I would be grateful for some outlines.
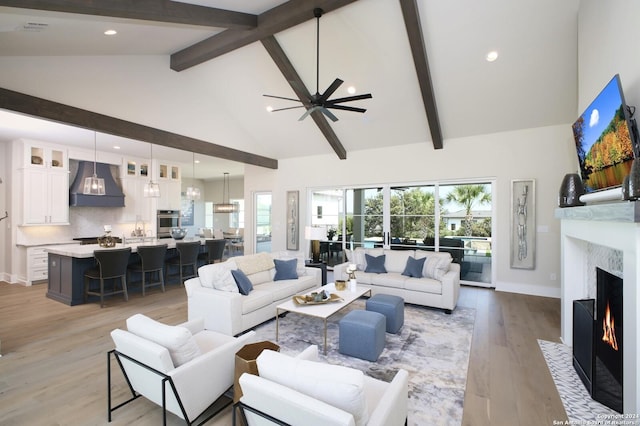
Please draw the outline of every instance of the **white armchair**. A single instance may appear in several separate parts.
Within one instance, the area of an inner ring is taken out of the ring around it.
[[[116,329],[112,331],[111,335],[116,347],[108,355],[108,420],[111,421],[112,412],[142,395],[163,408],[163,418],[166,424],[166,411],[170,411],[190,424],[200,416],[233,385],[234,377],[235,353],[246,344],[255,341],[255,332],[250,332],[236,338],[213,331],[204,329],[204,323],[202,319],[193,320],[178,326],[171,326],[159,323],[141,314],[137,314],[127,319],[127,330]],[[111,354],[116,358],[129,386],[132,395],[130,399],[114,407],[112,405]]]
[[[312,346],[295,358],[273,351],[265,351],[256,359],[260,376],[256,376],[245,373],[238,379],[244,396],[234,405],[233,422],[235,426],[237,410],[247,426],[278,425],[328,426],[332,425],[359,426],[399,426],[407,423],[408,379],[408,372],[400,368],[390,384],[364,375],[361,371],[346,367],[317,362],[317,346]]]

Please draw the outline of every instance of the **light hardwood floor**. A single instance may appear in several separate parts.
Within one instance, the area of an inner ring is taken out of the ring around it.
[[[46,285],[23,287],[0,282],[0,335],[3,355],[0,359],[0,425],[106,425],[107,353],[113,346],[109,333],[116,327],[124,328],[126,317],[139,312],[169,324],[177,324],[187,319],[185,288],[173,286],[164,294],[152,289],[144,298],[135,293],[127,303],[117,296],[109,299],[105,308],[92,304],[70,307],[46,298]],[[560,325],[560,302],[556,299],[502,293],[486,289],[463,287],[458,305],[477,309],[465,398],[463,424],[471,426],[494,425],[552,425],[554,420],[566,420],[566,414],[538,346],[537,339],[558,341]],[[142,398],[114,413],[113,425],[161,425],[161,409]],[[231,425],[229,408],[207,424],[212,425]],[[183,424],[177,417],[169,415],[169,425]]]

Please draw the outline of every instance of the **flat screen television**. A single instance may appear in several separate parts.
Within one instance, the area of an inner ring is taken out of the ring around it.
[[[593,192],[621,186],[624,179],[629,173],[634,156],[635,124],[631,119],[629,109],[625,103],[619,75],[616,74],[573,125],[573,131],[580,168],[581,175],[586,192]]]

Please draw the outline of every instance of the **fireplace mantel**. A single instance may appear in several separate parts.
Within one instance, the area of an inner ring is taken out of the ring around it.
[[[561,220],[561,253],[562,257],[561,288],[561,340],[568,345],[572,344],[572,301],[588,297],[586,285],[592,272],[589,257],[590,246],[601,246],[622,253],[622,259],[607,260],[603,258],[603,263],[613,263],[624,281],[624,338],[623,358],[625,375],[624,380],[624,413],[640,413],[640,359],[637,354],[640,353],[640,292],[637,286],[640,281],[640,269],[637,264],[640,259],[640,202],[615,202],[617,203],[598,204],[568,208],[556,209],[555,217]]]

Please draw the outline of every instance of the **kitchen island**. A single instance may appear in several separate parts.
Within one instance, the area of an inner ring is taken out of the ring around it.
[[[161,244],[168,244],[167,256],[173,256],[177,240],[171,238],[140,242],[131,242],[119,243],[111,248],[104,248],[96,244],[81,245],[77,244],[71,244],[53,245],[44,247],[48,254],[48,288],[46,296],[52,299],[71,306],[84,303],[84,272],[89,268],[95,266],[94,250],[106,250],[130,247],[132,251],[130,263],[137,261],[137,247]],[[179,241],[199,241],[203,246],[206,239],[192,238],[186,238]]]

